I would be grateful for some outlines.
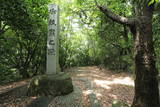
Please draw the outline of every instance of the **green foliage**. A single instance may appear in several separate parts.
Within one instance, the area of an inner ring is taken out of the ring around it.
[[[61,15],[62,14],[68,18],[68,20],[64,19],[61,21],[61,25],[62,29],[60,42],[61,46],[60,51],[60,61],[61,67],[76,66],[97,65],[102,64],[111,69],[118,70],[133,71],[132,48],[132,39],[130,34],[128,32],[128,41],[125,41],[124,35],[124,27],[120,25],[114,23],[110,20],[105,18],[98,10],[94,5],[96,4],[92,1],[94,0],[81,1],[77,0],[76,2],[70,2],[70,7],[71,9],[67,11],[61,11]],[[110,1],[106,2],[114,5],[109,5],[109,6],[121,14],[126,16],[130,16],[131,14],[131,8],[126,2],[122,1]],[[105,4],[105,1],[103,1],[102,4]],[[61,10],[66,7],[61,7],[62,8]]]
[[[159,31],[160,28],[159,23],[160,25],[159,21],[160,23],[160,14],[158,13],[157,12],[154,16],[153,27],[154,39],[154,43],[156,55],[156,64],[159,71],[160,71],[160,47],[159,49],[160,45],[160,38],[159,40],[160,36],[160,29]]]
[[[0,25],[0,40],[1,44],[0,49],[1,56],[0,57],[2,60],[0,61],[0,65],[4,65],[3,66],[6,70],[1,72],[5,72],[9,71],[8,75],[2,75],[4,73],[1,73],[1,79],[2,77],[4,81],[9,80],[10,76],[15,77],[14,72],[16,72],[17,73],[16,78],[27,78],[35,75],[45,73],[46,51],[47,27],[47,23],[48,11],[47,7],[50,0],[35,0],[37,1],[29,0],[14,0],[10,2],[10,0],[3,0],[3,1],[0,5],[1,10]]]
[[[66,0],[65,2],[62,0],[52,0],[53,4],[58,4],[60,8],[60,29],[61,27],[60,36],[60,65],[62,69],[69,67],[76,66],[103,65],[108,68],[113,70],[120,71],[134,71],[133,52],[133,39],[127,27],[117,24],[112,21],[104,16],[97,8],[95,4],[94,0]],[[0,74],[1,82],[13,81],[22,78],[26,78],[45,73],[46,65],[46,47],[48,19],[48,10],[47,6],[52,1],[48,0],[1,0],[0,9],[0,44],[1,42],[0,51]],[[132,7],[130,1],[122,0],[108,0],[106,3],[106,0],[96,0],[100,4],[106,6],[111,9],[118,14],[129,17],[132,15]],[[159,46],[160,42],[160,32],[159,28],[160,16],[158,12],[154,17],[153,24],[154,38],[157,61],[157,66],[160,70],[160,50]],[[151,5],[154,1],[154,0],[150,2]]]
[[[149,6],[153,4],[154,3],[158,3],[160,1],[158,0],[150,0],[150,2],[148,4]]]
[[[30,17],[28,11],[27,13],[27,8],[25,3],[24,0],[2,0],[0,4],[0,21],[1,21],[5,22],[3,23],[6,24],[11,27],[11,29],[24,31],[22,32],[26,34],[28,33],[31,33],[32,29],[33,28],[31,23],[32,19]]]
[[[19,79],[19,75],[17,71],[15,70],[17,69],[10,69],[10,70],[5,67],[6,66],[0,65],[0,78],[1,76],[0,81],[1,81],[0,84],[4,84],[10,82],[15,81]]]

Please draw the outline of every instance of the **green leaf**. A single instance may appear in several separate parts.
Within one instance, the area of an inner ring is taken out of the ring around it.
[[[155,0],[156,3],[160,1],[159,0]]]
[[[83,5],[81,4],[85,1],[83,0],[77,0],[77,4],[79,5]]]
[[[151,0],[148,4],[148,6],[152,5],[155,1],[158,1],[156,0]]]

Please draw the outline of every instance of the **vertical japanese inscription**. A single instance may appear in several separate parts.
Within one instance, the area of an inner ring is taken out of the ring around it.
[[[57,12],[58,10],[56,5],[50,4],[49,7],[49,18],[48,25],[49,23],[48,32],[48,40],[47,44],[48,48],[47,54],[50,55],[54,55],[55,57],[56,53],[55,50],[56,52],[56,32],[57,28],[56,30],[57,26],[56,27],[57,23],[57,21],[56,17],[57,19],[56,15],[57,17]]]
[[[48,7],[49,11],[48,9],[49,14],[48,25],[48,31],[47,46],[47,73],[50,74],[55,74],[56,72],[57,65],[58,61],[58,54],[57,56],[58,52],[57,53],[58,49],[58,6],[54,5],[55,4],[50,4]]]

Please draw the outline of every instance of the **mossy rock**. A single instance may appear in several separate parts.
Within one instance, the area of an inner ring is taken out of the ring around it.
[[[113,100],[112,105],[112,107],[130,107],[128,105],[123,102],[117,100]]]
[[[28,86],[27,95],[30,96],[48,96],[50,95],[55,97],[56,96],[66,95],[72,92],[73,91],[73,87],[72,80],[70,76],[64,73],[60,73],[58,74],[49,74],[37,76],[33,78],[30,82]]]

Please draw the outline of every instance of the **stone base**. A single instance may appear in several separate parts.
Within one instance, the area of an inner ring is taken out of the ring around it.
[[[48,74],[34,77],[30,82],[28,86],[27,95],[30,96],[48,96],[50,95],[55,97],[56,96],[66,95],[72,92],[73,91],[73,87],[72,80],[70,76],[64,73],[61,73],[57,74]]]

